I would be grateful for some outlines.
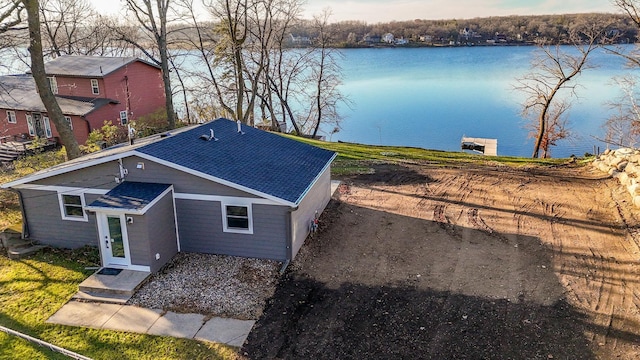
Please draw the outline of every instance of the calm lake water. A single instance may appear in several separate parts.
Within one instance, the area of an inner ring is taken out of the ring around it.
[[[460,150],[461,136],[498,138],[498,155],[531,156],[534,140],[529,138],[526,122],[519,114],[524,95],[513,90],[515,79],[527,73],[535,46],[509,47],[491,47],[346,49],[341,63],[345,77],[342,90],[353,102],[351,108],[343,107],[341,113],[345,116],[341,131],[326,139],[372,144],[401,145],[444,150]],[[578,96],[568,114],[573,137],[562,141],[550,151],[553,157],[581,156],[586,152],[592,153],[595,145],[603,150],[606,146],[594,138],[602,138],[604,133],[602,125],[611,113],[606,103],[618,96],[619,89],[611,79],[630,71],[624,67],[624,62],[618,57],[600,51],[591,59],[599,67],[584,71],[575,81],[581,85],[577,90]]]
[[[498,138],[498,155],[531,156],[533,144],[519,112],[524,95],[513,90],[515,79],[527,73],[535,47],[487,46],[482,47],[343,49],[344,58],[340,60],[344,77],[343,91],[352,101],[352,107],[343,106],[341,112],[344,116],[340,132],[331,136],[327,133],[334,127],[324,129],[327,140],[375,144],[412,146],[433,149],[459,151],[461,136]],[[591,60],[599,67],[585,71],[574,81],[582,85],[576,90],[580,98],[575,100],[568,114],[573,137],[561,141],[551,151],[552,157],[566,157],[572,154],[581,156],[586,152],[594,153],[594,145],[603,150],[607,146],[595,139],[604,137],[602,125],[611,113],[606,103],[618,96],[619,88],[613,84],[612,78],[629,72],[621,58],[598,51]],[[0,53],[0,74],[24,72],[27,67],[11,53]]]

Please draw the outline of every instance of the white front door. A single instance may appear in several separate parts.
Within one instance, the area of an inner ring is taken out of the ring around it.
[[[131,265],[128,238],[126,228],[126,220],[124,215],[114,214],[97,213],[97,220],[100,239],[102,258],[102,264],[106,267],[114,265],[118,267],[126,267]]]

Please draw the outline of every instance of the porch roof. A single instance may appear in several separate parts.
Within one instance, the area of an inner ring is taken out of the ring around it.
[[[173,187],[169,184],[134,182],[125,181],[97,199],[85,208],[92,211],[108,211],[123,212],[142,215],[158,200],[168,191]]]

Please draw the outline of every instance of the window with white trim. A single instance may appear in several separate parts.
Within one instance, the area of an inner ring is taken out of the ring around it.
[[[57,81],[55,77],[47,77],[47,81],[51,90],[53,94],[58,94],[58,90]]]
[[[88,221],[87,215],[84,210],[85,204],[84,194],[72,194],[58,193],[59,200],[61,213],[63,220],[82,221]]]
[[[49,118],[45,116],[43,116],[42,119],[44,127],[45,133],[46,138],[52,138],[52,136],[53,136]]]
[[[90,80],[91,82],[92,94],[97,95],[99,95],[99,84],[97,79],[92,79]]]
[[[253,233],[252,214],[252,209],[251,205],[222,204],[223,216],[223,231],[228,232],[252,234]]]
[[[17,122],[15,111],[9,110],[6,111],[7,117],[7,122],[9,123],[16,124]]]
[[[69,125],[70,129],[74,129],[73,128],[72,120],[70,116],[64,116],[64,117],[66,121]]]
[[[120,111],[120,119],[121,125],[126,125],[128,122],[128,115],[127,111]]]
[[[33,118],[31,114],[25,114],[26,119],[28,127],[28,131],[30,136],[35,136],[35,127],[33,122]]]

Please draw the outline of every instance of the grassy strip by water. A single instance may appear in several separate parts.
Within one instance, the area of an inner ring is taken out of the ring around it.
[[[362,172],[368,170],[368,164],[372,161],[401,162],[416,162],[439,166],[452,166],[456,167],[474,165],[497,165],[517,167],[528,166],[553,166],[566,163],[568,159],[538,159],[504,156],[487,156],[462,152],[452,152],[411,147],[369,145],[339,142],[329,142],[297,137],[290,135],[283,135],[312,145],[337,152],[338,156],[333,165],[332,170],[333,175],[345,175]]]

